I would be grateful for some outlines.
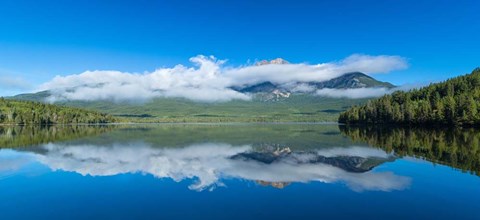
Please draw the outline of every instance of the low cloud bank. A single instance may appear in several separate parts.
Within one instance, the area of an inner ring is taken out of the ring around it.
[[[297,64],[275,64],[234,67],[225,66],[226,61],[218,59],[212,56],[197,56],[190,59],[195,67],[188,67],[181,65],[177,65],[171,68],[161,68],[154,71],[141,74],[116,71],[87,71],[83,73],[65,76],[57,76],[50,81],[40,86],[39,90],[52,90],[52,95],[48,100],[54,102],[60,100],[112,100],[116,101],[129,100],[146,100],[157,97],[177,97],[206,102],[225,101],[236,99],[249,100],[251,96],[236,91],[232,88],[269,81],[278,84],[288,84],[294,82],[309,82],[314,81],[319,82],[328,80],[349,72],[358,71],[370,74],[386,73],[407,68],[408,64],[404,58],[397,56],[373,56],[356,54],[340,61],[312,65],[303,63]],[[345,95],[354,98],[354,93],[363,91],[350,91]],[[320,91],[318,95],[326,95],[333,91]],[[386,92],[380,90],[373,93]]]
[[[316,94],[320,96],[324,96],[336,98],[350,98],[355,99],[364,98],[375,97],[379,97],[383,95],[388,94],[394,91],[393,89],[383,88],[366,88],[344,89],[331,89],[325,88],[327,89],[321,89],[316,91]]]
[[[365,98],[380,97],[387,94],[390,94],[396,91],[406,91],[424,86],[428,84],[408,84],[390,89],[382,87],[374,88],[364,88],[342,89],[329,89],[327,88],[314,91],[316,95],[335,98],[345,98],[356,99]]]

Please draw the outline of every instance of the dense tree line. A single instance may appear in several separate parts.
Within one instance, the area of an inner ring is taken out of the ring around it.
[[[36,102],[24,101],[8,100],[0,97],[0,124],[15,124],[19,125],[32,124],[75,124],[88,123],[88,124],[113,122],[114,118],[106,114],[75,108],[52,105]]]
[[[114,130],[116,126],[110,125],[44,125],[36,126],[38,125],[26,126],[0,126],[0,148],[26,147],[61,141],[74,140],[79,138],[96,136]]]
[[[386,95],[378,99],[368,101],[364,106],[355,106],[344,112],[339,117],[339,122],[350,124],[438,124],[461,125],[472,125],[476,126],[480,125],[480,68],[477,68],[470,74],[450,79],[444,82],[432,84],[426,87],[419,89],[415,89],[407,92],[397,91],[390,95]]]
[[[340,126],[341,132],[349,137],[354,141],[368,143],[369,145],[378,147],[388,152],[391,152],[398,156],[407,156],[421,158],[436,163],[443,164],[479,175],[480,175],[480,131],[476,128],[456,128],[454,127],[446,129],[440,128],[412,128],[384,126]]]

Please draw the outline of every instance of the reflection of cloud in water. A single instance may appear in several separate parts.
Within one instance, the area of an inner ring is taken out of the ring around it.
[[[24,167],[32,163],[35,159],[35,157],[33,153],[29,153],[19,152],[13,150],[7,149],[1,149],[0,152],[0,179],[2,179],[11,175],[18,172]]]
[[[46,153],[36,155],[37,160],[54,170],[74,171],[83,175],[102,176],[139,172],[152,175],[158,178],[171,178],[176,181],[187,179],[197,179],[189,188],[195,190],[213,189],[224,184],[220,181],[225,178],[235,178],[256,181],[266,185],[270,184],[275,185],[286,185],[290,182],[310,182],[315,181],[327,183],[338,182],[343,182],[355,191],[370,190],[378,190],[382,191],[401,190],[409,186],[410,181],[408,177],[398,176],[390,172],[370,172],[371,167],[363,168],[364,164],[373,161],[387,161],[390,156],[382,151],[363,147],[359,147],[324,149],[310,152],[283,152],[279,153],[275,152],[259,153],[250,146],[234,146],[227,144],[198,144],[183,148],[154,148],[142,143],[133,143],[129,144],[116,144],[108,146],[48,144],[44,146]],[[269,158],[273,155],[274,159]]]
[[[385,151],[379,149],[366,147],[353,146],[351,147],[341,147],[335,148],[321,149],[317,151],[320,154],[327,157],[336,156],[355,156],[368,158],[369,157],[374,157],[385,158],[389,156]]]

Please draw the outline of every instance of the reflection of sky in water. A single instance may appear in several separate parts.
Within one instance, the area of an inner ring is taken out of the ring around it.
[[[13,149],[0,149],[0,219],[353,219],[477,219],[480,206],[480,178],[447,166],[436,164],[420,159],[394,157],[380,148],[370,147],[363,142],[353,143],[339,133],[336,126],[277,126],[237,126],[213,127],[153,126],[149,129],[119,129],[112,132],[65,140],[58,140],[59,130],[52,129],[48,132],[33,132],[45,142],[26,143],[32,132],[27,129],[17,129],[16,134],[23,134]],[[81,129],[73,131],[82,133]]]
[[[388,171],[377,171],[351,172],[340,166],[320,162],[314,163],[309,160],[317,156],[332,158],[339,157],[348,161],[337,162],[334,158],[332,163],[348,163],[350,158],[362,159],[388,160],[391,156],[380,150],[366,147],[343,147],[313,150],[308,153],[300,154],[293,152],[285,156],[279,156],[274,162],[268,163],[253,159],[237,158],[233,156],[254,151],[250,145],[240,146],[233,146],[229,144],[213,143],[196,144],[180,148],[155,148],[141,142],[126,144],[115,144],[107,146],[47,144],[42,146],[42,153],[17,152],[10,150],[0,150],[0,158],[3,162],[0,168],[0,172],[7,173],[20,169],[26,164],[36,161],[54,170],[72,171],[83,175],[100,176],[109,176],[128,173],[139,173],[150,174],[158,178],[170,178],[178,182],[187,179],[195,180],[188,188],[199,191],[225,185],[222,180],[231,179],[240,179],[254,181],[264,184],[280,185],[283,183],[300,182],[304,183],[313,182],[333,183],[338,182],[346,184],[349,188],[355,191],[383,191],[402,190],[410,185],[410,178],[398,175]],[[360,162],[352,166],[361,166]]]
[[[370,146],[365,141],[353,142],[339,133],[337,126],[314,125],[230,126],[155,126],[145,128],[129,127],[102,133],[93,128],[85,130],[81,128],[73,129],[74,138],[70,138],[69,127],[35,131],[22,126],[14,129],[17,139],[5,136],[5,143],[13,143],[13,149],[0,149],[0,219],[355,219],[479,219],[480,178],[451,167],[409,157],[400,158],[384,152],[393,145],[383,144]],[[469,152],[475,152],[469,141],[466,147],[455,145],[451,152],[458,148],[460,154],[449,158],[461,159],[461,155],[469,156]],[[414,143],[422,143],[443,136],[439,134],[429,139],[417,131]],[[397,140],[404,141],[407,135],[400,135]],[[424,147],[415,150],[429,149],[429,143]],[[30,139],[32,134],[37,135],[35,140]],[[382,136],[382,140],[391,136]]]

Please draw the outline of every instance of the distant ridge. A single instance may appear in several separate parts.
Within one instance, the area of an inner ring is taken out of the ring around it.
[[[363,73],[359,72],[351,72],[335,78],[326,81],[320,82],[311,82],[303,83],[315,89],[343,89],[366,88],[381,88],[381,87],[390,89],[395,87],[393,84],[386,82],[379,81]],[[256,84],[247,86],[243,88],[237,90],[244,93],[270,93],[276,90],[287,92],[294,92],[289,90],[290,89],[282,86],[283,85],[278,85],[268,81]],[[297,84],[301,84],[299,81]]]
[[[314,85],[318,89],[326,88],[337,89],[361,88],[385,87],[386,88],[394,88],[395,86],[390,83],[386,82],[379,81],[363,73],[359,72],[350,72],[352,73],[347,73],[339,77],[323,82],[313,83],[309,84]]]

